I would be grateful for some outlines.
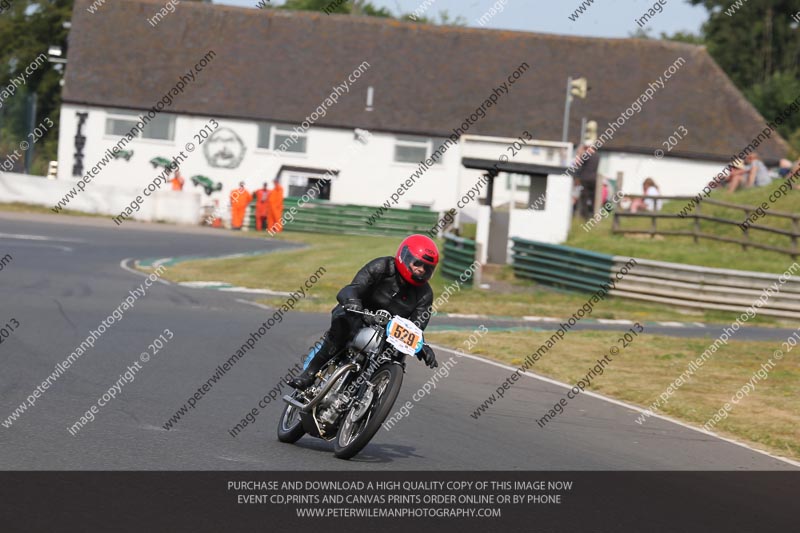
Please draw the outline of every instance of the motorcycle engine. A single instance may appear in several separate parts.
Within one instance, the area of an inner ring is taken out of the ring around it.
[[[336,421],[340,414],[340,410],[348,403],[349,399],[346,394],[341,393],[331,392],[321,403],[322,409],[319,413],[318,418],[323,422],[332,426]]]

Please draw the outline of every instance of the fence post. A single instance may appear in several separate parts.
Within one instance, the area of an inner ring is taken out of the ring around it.
[[[792,259],[796,260],[798,253],[798,248],[797,239],[800,232],[800,228],[798,228],[798,217],[792,217],[792,230],[793,234],[791,240],[792,238],[792,246],[793,250]]]
[[[700,219],[699,217],[700,213],[700,203],[697,203],[695,209],[694,220],[693,239],[695,244],[699,243],[700,227]]]
[[[744,238],[742,244],[743,250],[746,251],[747,249],[747,244],[750,240],[749,235],[749,225],[744,229],[743,234],[744,232]],[[751,210],[745,209],[744,209],[745,213],[745,220],[749,222]]]

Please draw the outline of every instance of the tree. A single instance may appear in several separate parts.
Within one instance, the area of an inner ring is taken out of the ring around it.
[[[703,5],[709,11],[709,19],[703,26],[703,33],[710,53],[740,89],[745,90],[768,79],[776,72],[797,73],[800,62],[800,33],[791,15],[800,12],[800,0],[749,0],[740,4],[725,0],[687,0],[694,5]]]
[[[466,25],[467,20],[460,16],[452,18],[447,11],[440,11],[438,20],[423,16],[416,16],[412,13],[404,13],[396,16],[388,9],[384,7],[377,7],[368,0],[350,0],[340,3],[334,0],[287,0],[283,5],[265,6],[268,8],[294,10],[317,11],[324,12],[329,14],[334,13],[389,18],[425,24],[435,24],[457,26],[462,26]]]
[[[793,16],[800,12],[800,0],[748,0],[742,3],[725,0],[687,0],[692,5],[703,5],[709,12],[709,18],[702,28],[703,37],[710,54],[731,79],[763,116],[769,120],[793,102],[800,94],[800,32]],[[777,129],[792,145],[796,150],[800,150],[800,113],[796,113]]]
[[[58,46],[66,50],[67,29],[63,27],[63,22],[69,20],[72,10],[72,0],[53,0],[46,2],[38,2],[30,0],[15,0],[0,20],[0,89],[8,87],[12,79],[25,80],[24,85],[18,86],[15,93],[3,99],[3,106],[0,110],[0,153],[12,153],[26,137],[30,127],[28,116],[30,102],[29,95],[36,94],[37,103],[34,127],[48,118],[55,123],[33,147],[34,161],[28,171],[40,174],[46,173],[47,161],[56,159],[58,136],[58,120],[61,103],[61,73],[49,62],[40,65],[27,77],[24,72],[40,54],[47,54],[49,46]]]
[[[796,75],[787,73],[775,72],[770,78],[763,82],[754,85],[745,91],[747,98],[768,120],[777,116],[800,95],[800,81]],[[800,150],[800,113],[794,113],[788,117],[783,124],[777,126],[778,132],[794,146],[795,150]]]

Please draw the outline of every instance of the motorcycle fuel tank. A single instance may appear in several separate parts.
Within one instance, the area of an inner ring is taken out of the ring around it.
[[[361,352],[370,352],[375,351],[379,348],[381,340],[381,332],[371,327],[364,327],[355,336],[352,343],[352,348]]]

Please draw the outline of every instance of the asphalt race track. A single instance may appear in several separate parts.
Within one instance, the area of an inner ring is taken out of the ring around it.
[[[282,402],[272,402],[235,438],[228,433],[286,373],[328,325],[326,315],[293,313],[276,326],[169,431],[161,427],[271,313],[243,301],[254,296],[156,283],[149,290],[9,428],[0,426],[0,470],[474,470],[761,470],[798,469],[792,464],[665,420],[652,418],[643,425],[635,424],[637,410],[583,394],[543,430],[533,422],[565,394],[562,386],[534,378],[523,377],[489,412],[475,421],[469,414],[510,374],[508,369],[476,359],[461,358],[445,380],[390,431],[381,430],[361,454],[347,463],[334,458],[329,444],[305,437],[295,445],[279,444],[274,433]],[[191,255],[217,255],[277,249],[278,244],[207,229],[138,224],[115,228],[109,219],[0,213],[0,254],[14,257],[0,272],[0,326],[15,318],[21,325],[0,347],[0,421],[4,421],[67,355],[146,278],[119,266],[123,259]],[[175,335],[92,421],[73,436],[67,430],[125,371],[167,327]],[[410,399],[432,372],[411,360],[397,406]],[[452,355],[441,349],[440,362]]]

